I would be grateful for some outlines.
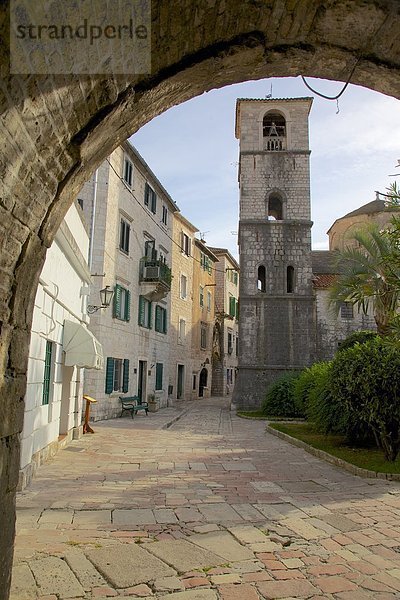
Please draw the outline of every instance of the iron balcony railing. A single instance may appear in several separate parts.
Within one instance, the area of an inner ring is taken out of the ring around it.
[[[139,278],[139,282],[147,282],[162,283],[169,289],[171,288],[171,284],[172,276],[171,270],[162,260],[154,259],[143,257],[140,262]]]

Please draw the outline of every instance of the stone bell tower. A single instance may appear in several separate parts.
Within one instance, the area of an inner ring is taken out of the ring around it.
[[[240,273],[239,367],[233,401],[239,407],[260,407],[270,383],[286,371],[301,369],[313,362],[315,351],[314,299],[312,288],[310,196],[308,117],[312,103],[312,97],[287,99],[238,99],[236,107],[236,136],[240,142],[239,169],[240,203],[239,229]]]

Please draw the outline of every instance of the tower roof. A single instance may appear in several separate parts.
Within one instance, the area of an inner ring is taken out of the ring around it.
[[[235,131],[235,135],[237,139],[240,137],[240,128],[239,124],[240,120],[240,107],[242,103],[247,102],[252,102],[268,104],[272,106],[278,105],[283,103],[304,102],[308,102],[309,106],[307,111],[310,112],[313,100],[313,97],[296,97],[294,98],[238,98],[236,102],[236,116]]]

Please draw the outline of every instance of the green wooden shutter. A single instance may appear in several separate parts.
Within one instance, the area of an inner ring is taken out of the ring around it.
[[[143,296],[139,296],[139,302],[138,321],[139,325],[144,326],[145,322],[145,300]]]
[[[125,393],[129,391],[129,359],[124,359],[123,364],[123,386],[122,391]]]
[[[47,339],[46,343],[45,356],[45,361],[43,383],[43,387],[42,404],[45,405],[49,404],[50,396],[51,371],[52,361],[53,343]]]
[[[157,196],[155,192],[153,191],[152,195],[151,204],[151,211],[155,214],[157,210]]]
[[[152,327],[152,302],[148,302],[149,317],[148,322],[148,328],[151,329]]]
[[[237,320],[239,317],[239,300],[237,300],[236,303],[235,312],[235,316]]]
[[[163,314],[163,333],[166,334],[167,332],[167,311],[168,310],[164,309]]]
[[[122,287],[117,284],[115,286],[113,301],[114,299],[113,306],[113,317],[116,318],[120,319],[121,317],[121,288]]]
[[[105,390],[105,394],[109,394],[113,392],[114,366],[114,358],[110,357],[107,357],[106,366],[106,371]]]
[[[234,317],[236,312],[236,301],[235,297],[231,296],[230,295],[229,302],[229,315]]]
[[[149,193],[150,189],[148,184],[146,181],[145,185],[144,202],[144,203],[147,207],[149,204]]]
[[[163,388],[163,364],[161,363],[156,363],[156,385],[155,389],[158,390],[162,390]]]
[[[157,332],[161,332],[162,330],[162,310],[160,306],[156,305],[155,310],[155,329]]]
[[[127,290],[126,289],[125,300],[125,312],[124,310],[125,317],[125,321],[130,321],[130,312],[131,296],[131,292]]]

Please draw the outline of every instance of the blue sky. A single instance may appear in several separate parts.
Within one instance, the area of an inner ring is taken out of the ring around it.
[[[314,249],[324,249],[328,247],[326,232],[335,219],[375,199],[375,190],[383,191],[394,179],[390,174],[400,173],[400,168],[394,168],[400,156],[400,101],[351,84],[340,98],[338,115],[336,101],[327,101],[309,92],[300,78],[276,78],[238,84],[209,92],[169,110],[146,125],[130,139],[166,188],[186,217],[204,233],[208,245],[228,248],[237,257],[237,242],[239,190],[237,180],[238,142],[234,137],[235,105],[237,97],[262,98],[269,93],[272,84],[273,97],[315,96],[310,115],[311,187],[312,217],[314,223],[312,235]],[[341,90],[343,83],[312,79],[308,79],[314,88],[328,95],[334,95]]]

